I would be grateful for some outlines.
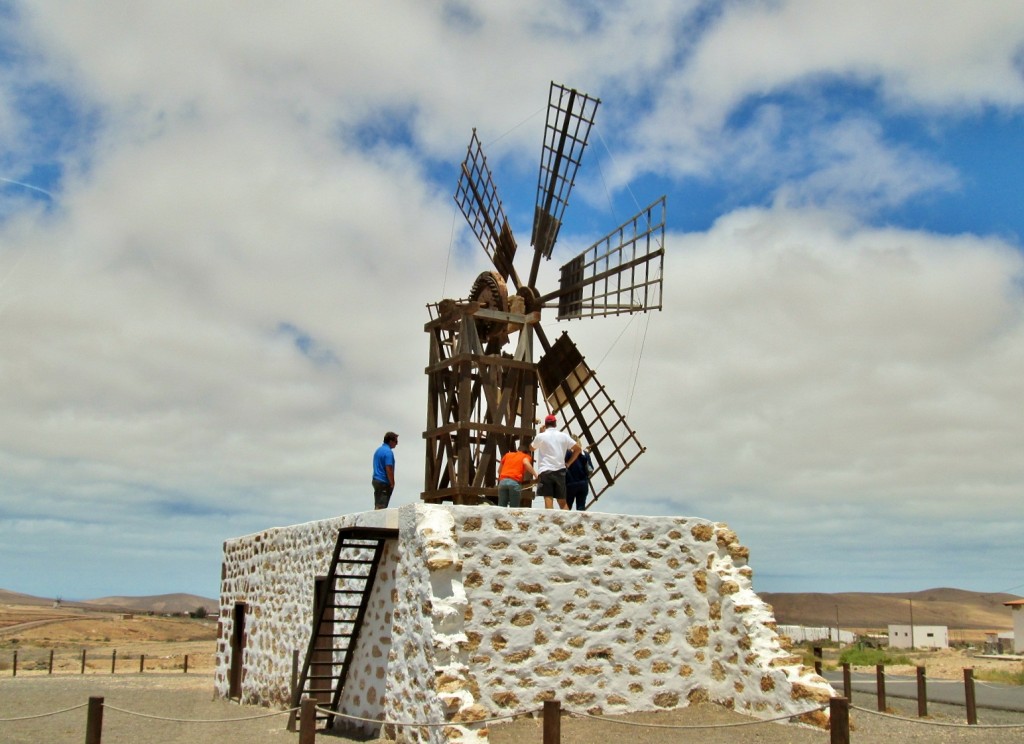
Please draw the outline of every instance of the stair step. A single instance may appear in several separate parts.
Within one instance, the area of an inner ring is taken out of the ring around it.
[[[325,603],[314,621],[315,636],[309,640],[311,648],[304,663],[301,686],[303,693],[323,699],[339,695],[343,687],[342,680],[352,660],[353,640],[359,629],[360,613],[366,609],[372,579],[375,575],[386,540],[393,539],[397,531],[350,528],[339,533],[329,576],[329,590],[330,603]],[[317,713],[316,721],[320,722],[333,720],[334,714]],[[356,603],[346,603],[345,599],[354,599]],[[322,632],[326,629],[345,632]],[[326,648],[321,645],[325,640],[329,644]],[[316,654],[326,658],[317,659]]]

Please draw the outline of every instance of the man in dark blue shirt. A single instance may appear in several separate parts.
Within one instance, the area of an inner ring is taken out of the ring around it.
[[[568,463],[569,458],[567,455],[566,484],[567,503],[569,510],[574,508],[578,511],[586,510],[586,503],[589,492],[589,477],[592,470],[591,458],[588,451],[584,450],[573,462]]]

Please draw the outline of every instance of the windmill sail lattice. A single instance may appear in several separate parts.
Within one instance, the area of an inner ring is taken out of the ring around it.
[[[549,104],[538,179],[537,198],[531,244],[535,247],[536,255],[549,259],[560,229],[563,215],[578,171],[600,101],[571,89],[552,83],[549,95]],[[531,285],[536,278],[531,272]]]
[[[472,134],[454,198],[495,269],[479,275],[466,299],[443,301],[430,307],[431,319],[424,327],[430,337],[426,447],[424,500],[475,503],[497,500],[497,464],[503,454],[532,439],[536,431],[538,405],[558,414],[568,432],[588,446],[597,469],[590,479],[594,501],[641,455],[645,449],[572,340],[564,333],[552,344],[540,323],[544,309],[557,309],[558,320],[660,310],[664,251],[665,198],[659,199],[561,267],[559,288],[544,295],[535,288],[541,260],[551,258],[600,101],[576,90],[552,83],[542,146],[532,238],[533,256],[525,282],[515,268],[517,244],[475,129]],[[535,340],[544,352],[537,362],[533,357]],[[511,353],[503,349],[514,339]]]

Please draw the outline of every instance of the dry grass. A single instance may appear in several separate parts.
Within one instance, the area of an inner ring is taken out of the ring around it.
[[[17,651],[18,674],[47,674],[53,651],[53,673],[82,673],[82,650],[86,652],[85,673],[110,673],[113,661],[115,671],[138,672],[144,655],[144,671],[165,671],[182,669],[187,654],[190,671],[213,671],[216,642],[216,620],[124,614],[75,609],[55,609],[30,606],[0,605],[0,671],[13,671],[14,655]]]

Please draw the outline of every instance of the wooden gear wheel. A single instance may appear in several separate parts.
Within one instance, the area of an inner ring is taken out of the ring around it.
[[[480,274],[475,280],[469,296],[470,301],[479,303],[481,307],[501,312],[509,312],[509,303],[506,283],[496,271],[488,271]],[[482,339],[486,342],[507,340],[507,324],[503,321],[479,319],[477,323],[478,331]]]

